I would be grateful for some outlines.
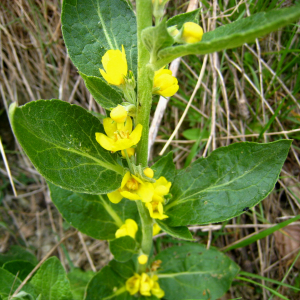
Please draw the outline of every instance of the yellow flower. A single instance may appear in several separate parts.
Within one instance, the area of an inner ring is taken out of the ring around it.
[[[144,254],[143,254],[139,256],[138,259],[139,264],[143,265],[147,263],[148,259],[148,256]]]
[[[169,192],[171,186],[171,182],[168,182],[165,177],[162,176],[153,184],[154,188],[154,192],[152,200],[158,202],[164,202],[164,200],[163,196],[167,195]]]
[[[168,218],[168,216],[163,214],[163,206],[162,202],[159,202],[153,201],[149,203],[147,203],[145,204],[149,211],[151,218],[156,219],[162,220],[166,218]]]
[[[113,109],[110,113],[110,115],[111,119],[118,123],[124,123],[126,121],[127,117],[127,112],[125,108],[123,106],[119,105]]]
[[[119,238],[125,236],[129,236],[135,239],[135,236],[138,229],[138,225],[137,224],[134,220],[130,219],[126,219],[125,224],[124,224],[116,231],[115,236],[117,238]]]
[[[121,201],[123,197],[132,200],[140,200],[143,202],[150,202],[152,199],[154,191],[154,188],[152,183],[142,181],[142,180],[134,175],[130,174],[129,170],[123,178],[122,183],[121,181],[121,186],[118,190],[108,194],[108,197],[112,203],[117,203]]]
[[[150,168],[145,168],[143,171],[144,175],[150,178],[153,178],[154,174],[153,170]]]
[[[126,282],[125,287],[126,285],[126,290],[132,295],[136,294],[139,290],[140,286],[140,279],[141,279],[140,275],[136,274],[135,275],[129,278]]]
[[[145,273],[142,273],[140,283],[140,290],[139,290],[141,295],[146,296],[151,296],[151,294],[150,292],[154,282],[150,279],[149,275]]]
[[[140,140],[142,132],[142,125],[138,124],[132,132],[132,121],[130,117],[128,117],[124,123],[118,123],[114,121],[110,118],[104,118],[103,123],[104,129],[107,135],[107,137],[105,134],[96,132],[96,139],[99,144],[105,149],[113,152],[121,150],[127,149],[137,144]]]
[[[151,279],[152,279],[153,283],[151,290],[152,295],[157,296],[155,297],[160,298],[164,297],[165,293],[160,287],[157,281],[158,281],[158,279],[157,275],[153,275]]]
[[[104,55],[102,58],[102,63],[104,70],[100,69],[99,70],[104,79],[110,84],[118,86],[124,84],[125,80],[124,78],[125,76],[126,78],[128,69],[125,51],[123,45],[122,46],[122,52],[119,50],[108,50]]]
[[[186,22],[185,24],[184,22],[181,38],[184,42],[189,43],[193,43],[200,42],[202,39],[203,33],[203,29],[198,24],[191,22]]]
[[[157,235],[159,233],[161,229],[157,223],[154,223],[153,228],[153,236]]]
[[[134,155],[135,151],[135,149],[133,148],[127,148],[129,149],[125,149],[127,152],[127,154],[129,158]],[[123,149],[121,152],[122,157],[125,158],[126,158],[126,156],[124,151]]]
[[[155,72],[153,87],[153,93],[161,95],[165,97],[170,97],[174,95],[178,90],[179,88],[177,79],[173,76],[172,75],[172,71],[167,69],[161,69]]]

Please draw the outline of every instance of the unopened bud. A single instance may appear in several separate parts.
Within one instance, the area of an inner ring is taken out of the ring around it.
[[[154,174],[153,170],[150,168],[145,168],[143,171],[144,175],[150,178],[153,178]]]
[[[202,41],[203,31],[202,27],[195,23],[191,22],[188,22],[184,23],[182,32],[181,39],[182,40],[187,43],[194,43]]]
[[[127,112],[123,106],[119,105],[113,109],[110,114],[111,119],[118,123],[124,123],[127,117]]]
[[[140,255],[138,258],[139,264],[143,265],[147,263],[148,259],[148,256],[143,254],[144,255]]]

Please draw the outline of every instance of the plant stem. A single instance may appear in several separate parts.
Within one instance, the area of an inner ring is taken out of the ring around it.
[[[142,136],[137,148],[137,164],[140,164],[144,167],[146,167],[148,163],[148,146],[149,124],[149,120],[152,101],[152,92],[154,72],[150,66],[148,65],[150,60],[150,55],[148,51],[145,47],[142,41],[141,37],[141,33],[143,29],[147,27],[152,26],[152,5],[151,0],[137,0],[136,4],[137,24],[138,53],[138,80],[137,101],[138,105],[137,110],[137,123],[143,126]]]
[[[150,113],[152,101],[152,92],[154,72],[149,66],[150,55],[143,43],[141,37],[141,33],[144,28],[152,26],[152,4],[151,0],[137,0],[136,3],[137,27],[138,53],[138,73],[137,108],[137,124],[141,124],[143,127],[141,139],[137,147],[137,165],[141,164],[145,168],[148,164],[148,146],[149,124]],[[138,200],[136,201],[141,220],[142,228],[142,237],[141,248],[144,254],[149,256],[152,245],[152,220],[144,203]],[[139,273],[146,272],[147,264],[143,265],[139,265]]]
[[[147,209],[142,201],[138,200],[136,202],[139,212],[141,220],[142,226],[142,237],[141,248],[144,254],[145,254],[149,257],[151,251],[152,243],[152,235],[153,231],[152,226],[152,218],[151,218]],[[147,268],[147,264],[143,264],[145,265],[139,265],[139,269],[138,272],[141,273],[145,272],[146,268]]]

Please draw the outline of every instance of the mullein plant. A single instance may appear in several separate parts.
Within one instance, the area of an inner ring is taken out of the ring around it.
[[[96,239],[108,240],[114,259],[91,278],[82,297],[87,300],[108,299],[167,299],[171,300],[192,299],[217,299],[224,294],[239,271],[239,267],[230,259],[215,248],[195,243],[187,226],[221,222],[242,214],[245,207],[252,207],[265,198],[273,189],[291,144],[289,139],[266,144],[248,143],[239,143],[217,149],[206,158],[196,160],[190,167],[176,171],[171,152],[150,166],[148,162],[148,142],[149,118],[153,95],[171,97],[179,90],[179,83],[168,68],[168,64],[177,57],[189,54],[205,54],[228,48],[234,48],[298,19],[300,15],[298,6],[242,19],[204,34],[198,23],[199,11],[178,15],[168,20],[163,14],[166,2],[162,0],[136,0],[136,15],[125,0],[98,1],[82,0],[64,0],[62,10],[62,31],[69,55],[95,100],[110,114],[102,121],[81,107],[58,100],[38,100],[19,107],[14,102],[10,108],[10,121],[16,137],[35,167],[47,180],[52,200],[65,219],[80,231]],[[31,281],[23,286],[23,290],[13,289],[15,296],[26,291],[35,299],[44,292],[35,278],[53,271],[52,258],[42,265],[43,270],[36,273]],[[181,246],[174,246],[154,255],[152,237],[162,231],[173,237],[187,241]],[[64,289],[45,283],[58,299],[73,299],[72,292],[64,271],[56,265],[64,281]],[[154,16],[155,25],[151,24]]]

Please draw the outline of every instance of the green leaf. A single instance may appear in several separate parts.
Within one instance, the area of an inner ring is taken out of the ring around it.
[[[160,227],[160,228],[168,234],[176,238],[182,239],[185,240],[190,240],[190,241],[194,240],[192,235],[188,228],[184,226],[175,227],[171,227],[167,225],[164,221],[156,220],[156,222]]]
[[[154,164],[150,167],[153,169],[154,173],[154,178],[159,179],[159,177],[163,176],[169,181],[173,182],[174,179],[176,174],[176,168],[174,163],[173,162],[173,152],[169,152],[169,153],[161,158]]]
[[[51,199],[62,215],[69,223],[80,231],[96,239],[109,240],[115,239],[115,233],[127,218],[136,219],[138,214],[136,204],[132,201],[124,199],[118,204],[114,204],[109,201],[106,195],[94,195],[79,193],[77,193],[60,188],[50,183],[48,183],[50,191]]]
[[[116,190],[120,185],[122,179],[123,169],[116,161],[116,155],[111,154],[97,143],[95,137],[95,132],[100,132],[104,133],[103,127],[98,119],[81,107],[58,100],[37,100],[17,108],[14,102],[10,107],[10,119],[14,133],[24,150],[38,171],[49,181],[63,188],[74,191],[95,194],[101,194],[110,192]]]
[[[8,271],[12,274],[16,276],[21,280],[23,281],[27,276],[34,268],[35,266],[31,263],[27,261],[21,260],[16,260],[7,262],[3,265],[3,269],[4,269]]]
[[[208,251],[204,245],[191,243],[183,246],[175,246],[167,249],[159,253],[154,259],[162,261],[161,267],[158,269],[159,285],[165,292],[165,299],[208,299],[212,300],[220,298],[229,288],[233,279],[239,271],[239,267],[225,255],[212,247]]]
[[[95,275],[90,282],[87,288],[85,300],[131,300],[132,298],[125,288],[125,284],[126,280],[113,270],[113,268],[109,265],[101,269],[100,272]]]
[[[166,25],[166,19],[163,19],[157,26],[153,27],[148,27],[143,30],[141,34],[142,40],[145,46],[150,53],[150,62],[152,63],[156,61],[157,54],[160,50],[172,45],[173,45],[174,41],[173,36],[172,38],[168,32]]]
[[[136,252],[136,242],[132,237],[128,236],[124,236],[110,241],[109,247],[111,252],[114,256],[115,260],[119,261],[120,262],[125,262],[131,259],[132,257]]]
[[[82,271],[81,269],[75,268],[68,273],[67,276],[70,282],[71,289],[73,296],[73,300],[82,300],[84,297],[85,290],[89,282],[94,275],[95,273],[91,271]]]
[[[27,261],[31,263],[31,264],[35,266],[38,262],[37,258],[31,253],[27,251],[27,250],[20,246],[14,245],[13,247],[12,245],[8,252],[4,254],[0,254],[0,266],[1,266],[7,262],[18,260]]]
[[[74,300],[71,293],[69,280],[67,278],[65,271],[57,257],[51,257],[45,261],[31,280],[30,283],[36,290],[37,294],[41,295],[39,300]]]
[[[109,263],[109,265],[114,271],[115,272],[126,280],[134,275],[135,272],[136,274],[136,267],[133,261],[134,260],[130,260],[125,263],[121,263],[115,260],[111,260]]]
[[[167,21],[167,27],[171,27],[172,26],[177,25],[177,29],[180,30],[184,23],[189,22],[199,23],[199,14],[201,9],[200,8],[193,11],[177,15],[171,18]]]
[[[191,128],[186,130],[182,133],[185,138],[189,140],[198,140],[199,138],[200,137],[204,139],[209,137],[210,134],[209,131],[205,130],[202,130],[198,128]]]
[[[193,54],[206,54],[214,52],[238,47],[246,43],[253,42],[256,38],[260,37],[298,20],[300,17],[300,5],[295,5],[295,6],[278,10],[258,13],[246,18],[238,20],[229,24],[217,28],[216,30],[205,33],[201,42],[170,47],[165,48],[159,51],[158,55],[158,59],[154,66],[156,70],[171,62],[173,60],[178,57]]]
[[[88,76],[82,73],[80,73],[81,76],[84,80],[86,86],[96,101],[104,108],[108,110],[109,110],[114,107],[115,107],[123,102],[121,95],[113,88],[106,83],[101,78],[93,76]]]
[[[282,140],[276,142],[264,144],[252,143],[246,142],[233,144],[229,146],[220,148],[211,153],[209,157],[195,161],[191,166],[183,170],[178,173],[172,186],[171,193],[173,197],[164,209],[169,218],[165,222],[170,226],[179,226],[191,224],[205,224],[215,222],[220,222],[239,215],[243,213],[243,209],[247,207],[252,207],[265,198],[273,189],[285,160],[292,141],[290,140]]]
[[[10,271],[5,270],[2,268],[0,268],[0,277],[1,281],[0,286],[0,296],[4,299],[6,299],[9,295],[10,297],[19,286],[21,284],[21,280],[14,275],[9,272]]]
[[[112,0],[108,1],[102,0],[64,0],[62,6],[62,30],[64,39],[70,58],[79,71],[89,76],[101,77],[99,68],[103,69],[101,59],[107,50],[113,49],[117,49],[121,50],[122,44],[125,49],[129,70],[133,71],[136,78],[137,60],[137,32],[136,19],[133,12],[126,1],[120,0]]]

